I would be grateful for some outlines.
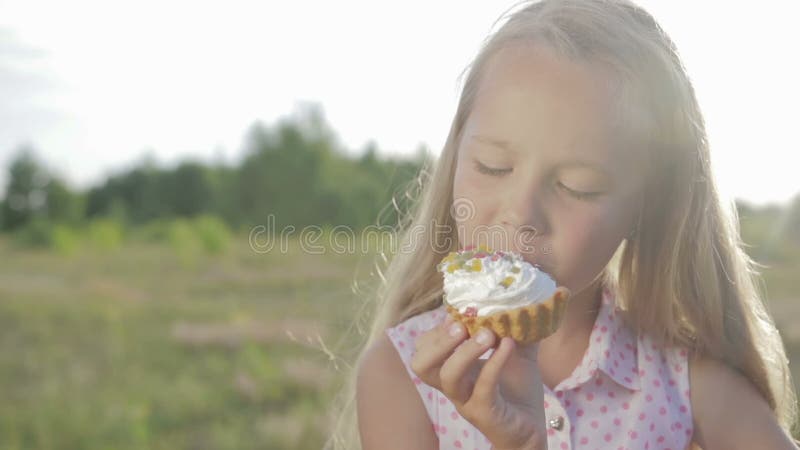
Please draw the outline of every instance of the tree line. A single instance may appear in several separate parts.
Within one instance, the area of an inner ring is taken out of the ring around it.
[[[334,226],[345,225],[357,230],[369,225],[396,225],[399,211],[404,211],[421,186],[420,172],[433,162],[427,148],[420,147],[412,157],[384,157],[373,142],[356,155],[342,148],[319,108],[313,105],[292,118],[285,118],[270,126],[257,122],[250,127],[244,139],[244,155],[233,165],[186,160],[171,168],[160,167],[151,157],[109,176],[96,185],[84,190],[74,189],[57,174],[50,171],[37,159],[35,149],[28,145],[21,147],[9,166],[5,195],[0,204],[0,232],[14,232],[35,223],[56,224],[79,227],[98,218],[110,219],[127,227],[135,227],[152,221],[202,217],[215,217],[232,230],[246,230],[256,225],[265,225],[271,214],[275,227]],[[737,199],[736,205],[745,242],[758,245],[767,257],[800,247],[800,194],[787,205],[753,205]]]
[[[37,159],[36,150],[29,145],[21,147],[9,165],[5,196],[0,204],[0,231],[11,232],[23,228],[36,220],[77,226],[95,218],[113,218],[129,226],[137,226],[157,219],[186,218],[208,215],[219,217],[232,229],[242,229],[266,222],[268,216],[273,214],[276,226],[330,226],[345,225],[356,229],[379,222],[390,225],[397,221],[397,209],[388,205],[403,207],[409,199],[407,192],[414,189],[420,170],[431,160],[427,149],[421,146],[413,157],[382,157],[376,145],[371,143],[358,155],[353,155],[341,148],[318,108],[310,108],[305,115],[281,120],[272,127],[256,121],[245,135],[243,157],[236,164],[214,163],[186,160],[171,168],[160,167],[151,157],[109,176],[99,184],[83,190],[74,189],[57,174],[50,171]]]

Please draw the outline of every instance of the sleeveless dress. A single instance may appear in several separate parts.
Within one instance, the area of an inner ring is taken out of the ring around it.
[[[569,376],[552,389],[543,384],[548,446],[550,450],[564,449],[683,450],[691,448],[693,419],[691,410],[687,360],[688,354],[684,348],[674,347],[658,351],[647,335],[636,338],[623,321],[610,290],[604,289],[601,306],[591,333],[589,345],[581,361]],[[400,356],[423,401],[433,428],[439,439],[439,449],[491,450],[491,443],[478,429],[461,417],[447,397],[439,391],[421,381],[411,369],[410,362],[415,350],[415,338],[440,324],[447,316],[443,306],[410,318],[394,327],[387,328],[386,332]],[[494,349],[488,349],[480,358],[488,358]]]

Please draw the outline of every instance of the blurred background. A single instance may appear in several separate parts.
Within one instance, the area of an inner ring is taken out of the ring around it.
[[[0,449],[320,449],[327,432],[326,410],[365,324],[353,321],[380,277],[375,264],[383,237],[354,249],[331,248],[332,236],[346,227],[356,239],[369,225],[392,226],[416,190],[418,169],[436,158],[446,138],[458,96],[458,77],[496,20],[514,2],[324,1],[131,2],[3,0],[0,9]],[[731,3],[640,0],[676,41],[706,117],[715,170],[724,196],[735,199],[748,252],[763,266],[764,289],[792,359],[796,380],[800,374],[800,186],[796,165],[800,142],[795,125],[800,69],[784,55],[795,54],[800,37],[785,3],[767,1],[759,10]],[[300,229],[313,230],[312,244],[297,240]],[[293,230],[277,240],[274,231]]]

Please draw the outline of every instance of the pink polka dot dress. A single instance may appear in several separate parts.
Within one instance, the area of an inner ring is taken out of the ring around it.
[[[552,390],[544,384],[544,402],[549,449],[685,450],[690,448],[693,423],[689,397],[687,354],[686,349],[674,347],[658,351],[647,336],[636,337],[623,322],[609,290],[604,290],[601,306],[591,334],[589,346],[581,361],[571,374]],[[416,337],[441,323],[445,319],[446,311],[443,305],[436,309],[417,315],[386,331],[398,352],[421,397],[439,441],[439,449],[490,450],[491,444],[479,430],[460,416],[451,402],[439,391],[422,382],[409,367],[414,351]],[[485,360],[493,352],[491,348],[480,357]]]

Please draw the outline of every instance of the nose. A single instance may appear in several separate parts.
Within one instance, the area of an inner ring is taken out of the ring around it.
[[[548,235],[550,231],[545,205],[546,195],[539,181],[534,180],[529,183],[519,185],[519,189],[508,194],[504,208],[505,214],[503,225],[511,229],[514,245],[522,253],[535,252],[531,247],[540,242],[542,238]]]

